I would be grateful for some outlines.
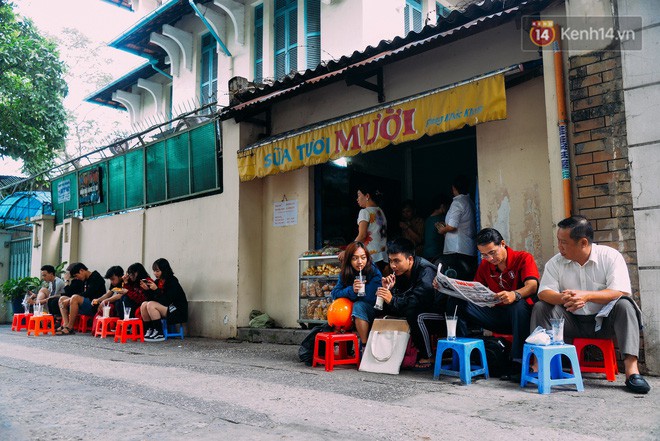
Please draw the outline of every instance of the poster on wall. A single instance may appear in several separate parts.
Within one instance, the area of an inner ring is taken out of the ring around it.
[[[57,188],[57,195],[58,193],[57,203],[62,204],[70,201],[71,197],[70,190],[70,180],[65,180],[58,183]]]
[[[279,227],[297,225],[298,221],[298,200],[284,200],[283,202],[274,202],[273,221],[273,227]]]
[[[101,168],[99,167],[87,171],[79,173],[78,177],[79,199],[79,205],[83,206],[96,204],[102,202],[101,172]]]

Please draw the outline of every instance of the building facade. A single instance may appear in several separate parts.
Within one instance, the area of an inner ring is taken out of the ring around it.
[[[202,108],[194,116],[207,116],[212,122],[168,133],[145,143],[134,204],[128,204],[132,184],[127,169],[132,151],[119,155],[124,163],[123,204],[111,206],[111,186],[106,205],[87,207],[82,220],[72,214],[81,207],[62,205],[60,218],[44,220],[42,246],[61,249],[62,260],[82,260],[95,269],[138,261],[148,265],[159,256],[169,258],[191,301],[189,331],[195,335],[230,338],[256,308],[269,313],[281,326],[298,327],[298,257],[306,250],[356,236],[355,184],[366,179],[379,185],[386,196],[384,204],[392,236],[396,234],[401,199],[413,198],[422,212],[429,208],[434,195],[445,190],[458,172],[471,177],[480,225],[498,228],[512,247],[532,252],[540,269],[555,252],[555,224],[571,212],[584,214],[594,222],[598,242],[618,248],[628,260],[634,294],[645,315],[644,342],[647,369],[659,373],[660,307],[655,231],[660,197],[654,165],[660,163],[657,147],[658,132],[650,120],[657,105],[658,27],[660,12],[654,2],[601,0],[585,6],[546,1],[487,1],[458,10],[444,2],[412,1],[242,1],[162,2],[110,45],[143,54],[150,62],[88,98],[93,102],[127,108],[136,122]],[[534,20],[558,21],[556,17],[615,17],[642,16],[643,21],[624,42],[603,41],[586,50],[577,41],[561,40],[561,51],[526,47]],[[296,202],[295,223],[283,227],[273,221],[275,207],[283,200]],[[198,139],[217,153],[195,163]],[[195,176],[214,175],[215,179],[196,190]],[[644,44],[638,49],[626,48],[641,36]],[[170,139],[186,135],[186,148]],[[214,136],[197,137],[211,125]],[[112,181],[112,168],[108,161],[106,181]],[[163,132],[174,127],[166,116]],[[154,178],[153,164],[163,170]],[[438,109],[443,115],[427,116]]]

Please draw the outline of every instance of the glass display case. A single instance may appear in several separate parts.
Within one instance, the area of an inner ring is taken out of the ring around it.
[[[331,292],[338,280],[340,269],[340,264],[337,255],[305,255],[299,258],[299,317],[298,322],[302,324],[321,324],[327,322],[327,312],[328,306],[332,303]]]

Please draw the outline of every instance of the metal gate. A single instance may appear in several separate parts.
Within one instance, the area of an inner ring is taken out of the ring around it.
[[[10,242],[9,278],[22,278],[30,275],[32,242],[31,236],[28,237],[13,239]]]

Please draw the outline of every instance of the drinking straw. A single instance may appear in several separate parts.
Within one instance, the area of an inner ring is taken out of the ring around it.
[[[457,317],[457,305],[456,305],[454,317]]]

